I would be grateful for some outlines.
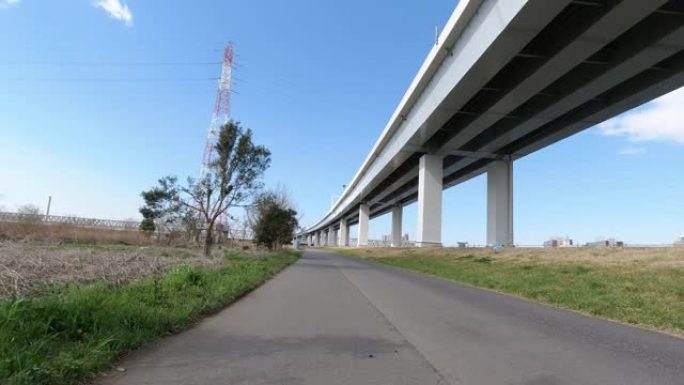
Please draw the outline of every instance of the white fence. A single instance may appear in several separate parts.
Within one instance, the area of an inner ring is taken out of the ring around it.
[[[7,222],[39,222],[53,224],[68,224],[83,227],[112,228],[110,229],[131,229],[138,230],[140,222],[136,221],[114,220],[108,219],[86,218],[70,216],[61,216],[33,214],[27,214],[8,212],[0,212],[0,221]]]
[[[25,223],[64,224],[88,228],[103,228],[115,230],[139,230],[140,221],[115,220],[107,219],[87,218],[71,216],[62,216],[35,214],[28,214],[9,212],[0,212],[0,222]],[[224,229],[224,226],[216,225],[215,232],[223,234],[227,239],[248,241],[253,239],[253,232],[249,229],[234,229],[230,228]],[[184,232],[186,229],[180,226],[165,226],[162,233],[179,232]]]

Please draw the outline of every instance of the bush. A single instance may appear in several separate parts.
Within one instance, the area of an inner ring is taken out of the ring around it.
[[[22,215],[21,221],[24,223],[29,223],[33,224],[42,222],[43,218],[40,208],[34,205],[30,204],[26,204],[18,208],[17,213]]]
[[[254,236],[254,240],[257,245],[264,246],[271,250],[281,247],[282,245],[290,242],[298,225],[297,212],[291,208],[288,197],[283,193],[271,192],[267,192],[260,195],[257,199],[250,214],[250,220]]]

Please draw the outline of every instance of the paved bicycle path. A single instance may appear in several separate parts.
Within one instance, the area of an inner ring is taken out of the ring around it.
[[[162,340],[133,354],[121,364],[127,371],[111,373],[98,381],[103,385],[164,384],[323,384],[383,384],[564,385],[591,384],[603,385],[652,384],[684,385],[684,340],[445,281],[437,278],[356,260],[323,251],[307,250],[298,262],[235,304],[190,330]]]

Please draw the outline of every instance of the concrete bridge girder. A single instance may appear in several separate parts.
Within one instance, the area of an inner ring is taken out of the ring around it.
[[[391,245],[400,245],[402,206],[418,201],[417,239],[419,246],[441,245],[441,212],[442,190],[487,172],[487,244],[513,245],[513,161],[626,110],[684,85],[684,26],[681,21],[682,12],[660,9],[668,0],[626,0],[601,4],[592,2],[529,0],[466,0],[459,3],[436,47],[430,54],[375,146],[341,198],[314,230],[339,223],[340,235],[336,243],[342,245],[350,225],[359,224],[359,247],[368,245],[369,218],[392,212]],[[512,67],[512,63],[533,63]]]

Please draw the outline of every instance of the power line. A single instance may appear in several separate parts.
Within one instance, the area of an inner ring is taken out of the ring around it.
[[[25,82],[98,82],[194,82],[219,81],[219,77],[205,78],[185,78],[170,77],[166,78],[10,78],[6,81]]]
[[[56,62],[42,61],[36,61],[30,62],[0,62],[0,66],[208,66],[221,65],[223,62],[113,62],[81,61]]]

